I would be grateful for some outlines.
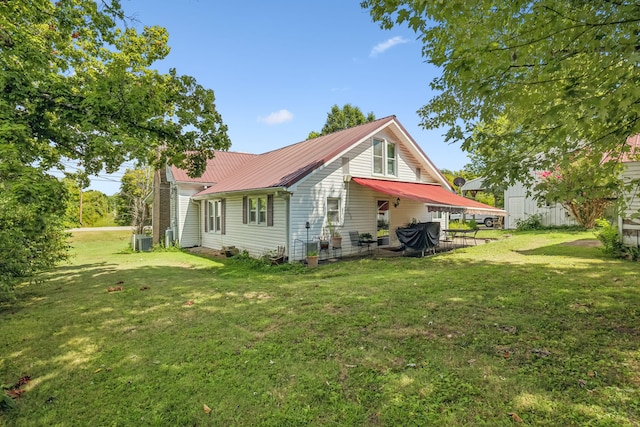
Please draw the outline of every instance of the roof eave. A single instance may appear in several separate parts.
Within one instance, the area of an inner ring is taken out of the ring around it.
[[[267,187],[263,188],[248,189],[238,190],[234,190],[222,192],[214,192],[203,194],[197,193],[190,198],[193,200],[203,200],[221,198],[239,195],[250,195],[257,194],[274,193],[281,192],[285,194],[291,193],[287,187]]]

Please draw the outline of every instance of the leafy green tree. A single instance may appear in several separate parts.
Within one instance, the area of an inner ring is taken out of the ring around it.
[[[114,202],[110,197],[99,191],[94,190],[84,191],[80,192],[80,187],[77,180],[65,176],[62,181],[66,188],[68,193],[68,198],[64,221],[66,228],[82,227],[94,227],[115,225],[115,206]],[[82,205],[80,202],[80,197],[82,197]],[[82,217],[82,222],[79,221]]]
[[[345,104],[341,109],[337,104],[332,107],[330,112],[327,115],[327,119],[320,133],[315,131],[309,132],[308,139],[316,138],[316,137],[353,127],[366,123],[371,122],[375,120],[375,115],[371,111],[365,116],[362,112],[359,107],[355,107],[350,104]]]
[[[68,192],[63,184],[40,168],[24,165],[0,146],[0,300],[10,298],[14,285],[38,272],[46,269],[67,258],[67,235],[64,231],[63,220]]]
[[[131,170],[127,169],[121,181],[119,196],[117,200],[117,222],[122,225],[130,225],[134,227],[137,234],[142,234],[145,225],[148,225],[149,215],[148,207],[145,202],[145,198],[152,191],[153,177],[153,170],[149,167],[143,167]]]
[[[114,219],[111,214],[109,203],[109,197],[105,194],[96,190],[90,190],[83,193],[83,227],[95,227],[112,225],[114,223]]]
[[[0,166],[13,172],[0,175],[0,184],[4,189],[0,209],[8,215],[23,215],[12,219],[14,238],[4,239],[3,251],[20,251],[15,245],[32,247],[45,236],[62,238],[61,222],[44,220],[36,228],[31,222],[32,212],[57,212],[61,218],[65,208],[63,196],[46,198],[39,194],[55,194],[64,188],[58,180],[48,179],[46,171],[53,167],[63,168],[62,160],[76,160],[90,176],[103,170],[115,172],[125,160],[136,159],[156,167],[169,163],[185,169],[193,176],[201,174],[215,150],[227,149],[230,145],[226,127],[215,107],[214,91],[203,88],[193,77],[178,75],[174,69],[163,75],[150,67],[169,53],[167,30],[160,27],[145,27],[140,33],[130,26],[118,0],[58,0],[34,0],[27,2],[0,0]],[[43,251],[64,247],[61,241],[31,252],[31,256],[42,256],[42,262],[21,258],[27,265],[9,267],[2,263],[0,281],[6,283],[23,274],[36,272],[58,257]],[[45,177],[35,183],[40,193],[33,199],[24,198],[23,183],[32,183],[31,177]],[[10,235],[11,229],[3,228]]]
[[[64,219],[64,224],[66,228],[73,228],[81,226],[80,219],[80,188],[75,180],[67,176],[61,180],[66,189],[68,195],[67,200]]]
[[[622,185],[618,172],[607,176],[600,175],[597,170],[598,167],[582,159],[578,159],[568,166],[555,168],[551,170],[543,171],[536,174],[538,181],[534,188],[536,198],[539,203],[561,203],[575,218],[580,225],[589,229],[594,228],[597,219],[603,218],[606,210],[619,195]],[[622,165],[618,164],[616,171],[621,173]]]
[[[640,70],[638,66],[640,9],[635,2],[600,0],[587,1],[519,0],[504,2],[484,0],[415,1],[411,0],[364,0],[361,4],[381,26],[407,25],[416,32],[423,44],[423,56],[442,71],[430,84],[438,94],[419,110],[424,128],[445,128],[447,141],[462,141],[462,148],[483,158],[483,175],[495,182],[533,181],[530,171],[569,166],[577,152],[595,167],[592,171],[600,176],[612,175],[615,164],[601,165],[602,155],[627,151],[626,138],[640,132]]]

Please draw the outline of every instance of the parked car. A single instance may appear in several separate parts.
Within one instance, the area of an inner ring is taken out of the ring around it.
[[[486,215],[476,214],[478,215],[465,214],[465,221],[474,220],[479,224],[484,224],[485,226],[490,228],[494,226],[494,224],[499,222],[499,217],[492,215]],[[450,214],[449,219],[455,221],[460,221],[463,214]]]

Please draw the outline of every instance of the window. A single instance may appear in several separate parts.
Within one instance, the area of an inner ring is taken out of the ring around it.
[[[397,176],[397,159],[396,146],[394,144],[382,139],[373,138],[373,174],[390,175]]]
[[[258,197],[254,197],[244,196],[242,199],[242,224],[259,224],[269,226],[274,226],[274,195],[270,193],[270,195]]]
[[[248,197],[248,220],[249,224],[265,224],[267,220],[267,208],[266,197]]]
[[[208,232],[221,232],[222,222],[222,205],[221,200],[208,201],[208,215],[207,219],[208,223]]]
[[[327,198],[327,217],[329,221],[333,224],[340,224],[340,198]]]
[[[396,148],[394,144],[391,144],[387,143],[387,175],[397,175],[396,170]]]
[[[374,139],[373,142],[373,173],[378,174],[384,174],[383,168],[384,162],[384,150],[383,152],[384,140]]]

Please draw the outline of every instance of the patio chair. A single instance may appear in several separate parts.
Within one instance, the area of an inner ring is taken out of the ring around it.
[[[349,231],[349,235],[351,244],[351,249],[352,253],[355,247],[359,248],[358,249],[358,253],[362,252],[363,244],[360,238],[360,234],[356,231]]]

